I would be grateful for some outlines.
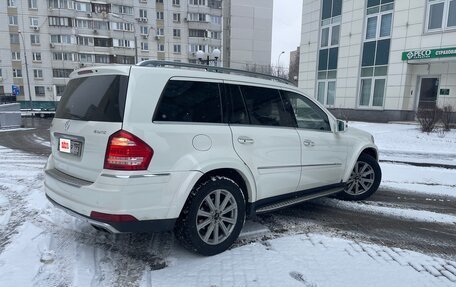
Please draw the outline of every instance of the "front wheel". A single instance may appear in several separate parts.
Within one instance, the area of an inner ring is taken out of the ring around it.
[[[212,177],[212,178],[200,184],[194,188],[175,226],[175,235],[184,247],[206,256],[214,255],[222,252],[229,248],[237,238],[243,226],[245,218],[245,201],[241,189],[235,182],[228,178],[224,177]]]
[[[366,154],[361,154],[356,163],[352,171],[344,191],[338,194],[337,197],[346,200],[363,200],[369,197],[376,192],[380,184],[381,178],[382,176],[380,167],[377,161],[372,157]]]

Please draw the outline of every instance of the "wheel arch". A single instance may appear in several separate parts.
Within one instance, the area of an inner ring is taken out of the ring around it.
[[[356,162],[361,155],[362,154],[366,154],[372,157],[377,161],[379,160],[377,147],[374,145],[365,145],[359,149],[357,153],[355,153],[350,157],[348,159],[347,168],[345,171],[344,177],[343,178],[343,182],[347,182],[354,167],[356,163]]]

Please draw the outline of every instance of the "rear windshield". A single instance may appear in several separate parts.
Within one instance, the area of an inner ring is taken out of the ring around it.
[[[79,78],[70,80],[59,103],[55,116],[57,118],[89,121],[118,122],[122,122],[123,120],[128,80],[128,76],[114,75],[101,75]]]

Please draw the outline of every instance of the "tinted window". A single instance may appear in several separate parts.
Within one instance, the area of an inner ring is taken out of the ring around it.
[[[275,89],[255,87],[245,86],[241,86],[241,90],[249,113],[251,124],[256,125],[279,126],[294,126],[292,115],[285,110],[279,91]]]
[[[242,95],[240,91],[240,87],[237,85],[225,84],[224,103],[223,101],[224,113],[224,123],[241,124],[249,124],[249,118]]]
[[[390,39],[386,39],[388,40],[381,40],[377,42],[377,46],[376,59],[375,64],[378,65],[384,65],[388,64],[388,60],[390,47]]]
[[[341,15],[342,5],[342,0],[333,0],[333,4],[332,17],[333,17]]]
[[[322,13],[322,19],[326,19],[331,17],[332,4],[332,0],[323,0]]]
[[[319,62],[318,69],[321,70],[327,70],[328,64],[328,53],[329,49],[321,49],[319,53]]]
[[[375,52],[376,46],[376,42],[374,41],[370,41],[372,42],[368,42],[364,43],[363,53],[362,60],[362,66],[373,66],[374,64]]]
[[[293,92],[286,91],[282,91],[282,95],[287,99],[291,106],[293,110],[296,120],[298,128],[317,130],[324,131],[331,131],[329,123],[328,117],[324,111],[320,109],[317,105],[310,100],[305,97]]]
[[[60,101],[55,116],[57,118],[91,121],[122,122],[124,113],[125,104],[128,81],[128,76],[112,75],[100,75],[74,79],[70,80]]]
[[[376,6],[380,4],[380,0],[368,0],[367,8],[368,7]]]
[[[196,122],[221,123],[222,116],[221,113],[221,102],[219,90],[219,85],[215,83],[170,80],[167,84],[159,102],[157,111],[155,112],[154,121]]]
[[[338,48],[332,48],[329,50],[329,54],[328,69],[330,70],[337,69],[338,53]]]

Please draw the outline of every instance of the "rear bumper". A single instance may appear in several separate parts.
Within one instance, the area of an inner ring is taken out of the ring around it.
[[[168,231],[173,229],[176,219],[149,220],[145,220],[128,222],[115,222],[96,220],[92,218],[79,213],[63,206],[58,203],[47,195],[46,194],[47,199],[56,207],[62,210],[70,215],[85,221],[95,226],[103,229],[111,233],[140,233],[144,232],[148,233]]]
[[[57,206],[74,216],[89,222],[94,225],[112,232],[157,232],[171,229],[174,223],[179,216],[183,206],[193,186],[202,174],[196,171],[187,171],[156,174],[132,172],[114,172],[105,170],[92,182],[73,177],[55,168],[52,155],[51,155],[45,168],[45,178],[44,183],[46,196]],[[134,218],[125,220],[116,216],[132,216]],[[100,214],[109,215],[113,217],[100,216]]]

